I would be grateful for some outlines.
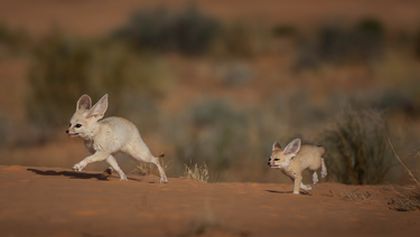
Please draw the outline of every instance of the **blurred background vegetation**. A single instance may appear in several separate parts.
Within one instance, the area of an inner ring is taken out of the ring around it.
[[[107,114],[125,117],[133,121],[154,153],[166,152],[165,162],[170,176],[183,176],[186,167],[206,167],[208,181],[253,181],[266,182],[286,179],[279,173],[265,167],[274,140],[285,144],[295,137],[301,137],[304,142],[322,145],[327,148],[326,160],[329,171],[328,180],[351,184],[407,183],[408,178],[389,150],[388,138],[393,142],[399,154],[418,176],[420,169],[420,13],[414,14],[418,22],[409,26],[403,21],[405,14],[396,15],[393,25],[374,15],[365,14],[355,17],[324,18],[314,22],[307,18],[303,24],[291,21],[270,20],[270,14],[277,14],[275,3],[267,15],[256,18],[226,18],[226,10],[219,14],[200,1],[169,5],[153,5],[141,4],[132,10],[131,1],[119,22],[109,15],[111,26],[99,33],[92,30],[96,22],[82,21],[73,17],[57,20],[46,29],[31,25],[31,15],[10,16],[0,11],[0,42],[1,109],[0,114],[0,164],[13,164],[69,167],[87,155],[80,141],[66,137],[64,131],[75,108],[75,103],[80,94],[87,93],[95,100],[106,93],[110,93],[110,107]],[[127,171],[132,170],[134,162],[123,156],[119,159]],[[58,3],[48,3],[54,11],[66,13],[65,6]],[[328,10],[331,17],[346,11],[339,6]],[[82,9],[84,3],[75,3],[70,7],[75,11]],[[299,17],[299,10],[289,12],[293,19]],[[89,169],[102,169],[105,164],[94,164]],[[238,15],[233,6],[227,4],[226,8]],[[398,5],[398,1],[387,1],[390,7]],[[356,9],[364,9],[365,3],[361,1]]]

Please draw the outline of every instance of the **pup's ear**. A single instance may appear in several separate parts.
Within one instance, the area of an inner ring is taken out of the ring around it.
[[[273,152],[275,150],[281,150],[281,146],[277,141],[273,143],[272,148]]]
[[[301,145],[301,139],[297,138],[293,140],[286,146],[286,147],[283,152],[286,155],[292,154],[295,155],[299,152]]]
[[[88,110],[90,109],[92,105],[92,101],[89,95],[84,94],[78,99],[77,103],[76,110]]]
[[[100,98],[98,102],[90,109],[86,117],[94,117],[99,120],[99,119],[103,118],[106,111],[108,107],[108,94],[106,94],[101,98]]]

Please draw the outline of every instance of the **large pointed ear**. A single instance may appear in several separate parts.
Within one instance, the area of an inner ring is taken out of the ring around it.
[[[76,110],[88,110],[90,109],[92,105],[92,101],[90,97],[91,96],[89,96],[85,94],[83,95],[78,99],[77,103]]]
[[[299,152],[301,145],[301,139],[297,138],[293,140],[286,146],[286,147],[283,152],[285,155],[289,155],[290,154],[295,155]]]
[[[94,117],[99,120],[99,119],[103,118],[106,111],[108,107],[108,94],[106,94],[101,98],[100,98],[98,102],[90,109],[87,115],[87,117]]]
[[[277,141],[273,143],[272,148],[273,152],[275,150],[281,150],[281,146]]]

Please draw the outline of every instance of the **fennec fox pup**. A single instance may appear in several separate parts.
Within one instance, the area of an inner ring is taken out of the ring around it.
[[[127,180],[127,177],[121,169],[114,158],[113,154],[120,151],[128,154],[136,160],[152,163],[157,166],[160,176],[160,182],[166,183],[168,180],[163,168],[161,167],[158,157],[153,156],[149,149],[142,139],[138,130],[133,123],[123,118],[117,117],[108,117],[103,119],[105,113],[108,107],[108,96],[106,93],[96,104],[92,106],[92,99],[87,95],[83,95],[78,99],[75,112],[70,121],[69,128],[65,131],[71,136],[78,136],[84,139],[87,147],[92,154],[73,166],[73,169],[79,172],[83,170],[89,163],[106,160],[111,167],[118,173],[121,180]]]
[[[324,147],[309,145],[301,145],[301,140],[296,138],[287,145],[283,151],[279,143],[275,142],[272,147],[272,153],[268,163],[271,168],[276,168],[281,169],[283,173],[292,179],[294,182],[293,194],[299,194],[301,189],[306,191],[311,190],[311,186],[302,184],[302,174],[305,169],[313,170],[312,180],[315,185],[318,181],[317,170],[321,169],[321,177],[323,178],[327,176],[327,171],[324,160],[322,156],[325,152]]]

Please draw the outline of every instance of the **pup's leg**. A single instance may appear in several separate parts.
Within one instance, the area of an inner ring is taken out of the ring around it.
[[[297,175],[294,180],[294,185],[293,194],[300,194],[300,186],[302,182],[302,177],[301,175]]]
[[[108,163],[112,168],[114,170],[117,172],[120,178],[120,180],[127,180],[127,177],[119,166],[117,162],[113,156],[111,154],[106,160]]]
[[[312,187],[310,185],[306,185],[301,182],[300,187],[302,189],[306,191],[312,190]]]
[[[323,158],[321,158],[321,177],[324,178],[327,176],[327,168],[325,164],[325,162]]]
[[[169,182],[168,181],[167,177],[164,170],[161,166],[159,160],[159,158],[153,156],[148,148],[140,143],[136,143],[135,145],[130,146],[126,149],[124,149],[124,151],[134,158],[140,161],[152,163],[156,165],[158,169],[160,177],[160,182],[165,183]]]
[[[312,177],[313,184],[315,184],[319,182],[319,180],[318,175],[316,171],[314,171]]]
[[[73,168],[74,170],[79,172],[83,170],[89,163],[92,163],[97,161],[101,161],[106,159],[111,155],[107,152],[104,152],[100,151],[102,152],[97,152],[87,157],[78,163],[73,166]]]

